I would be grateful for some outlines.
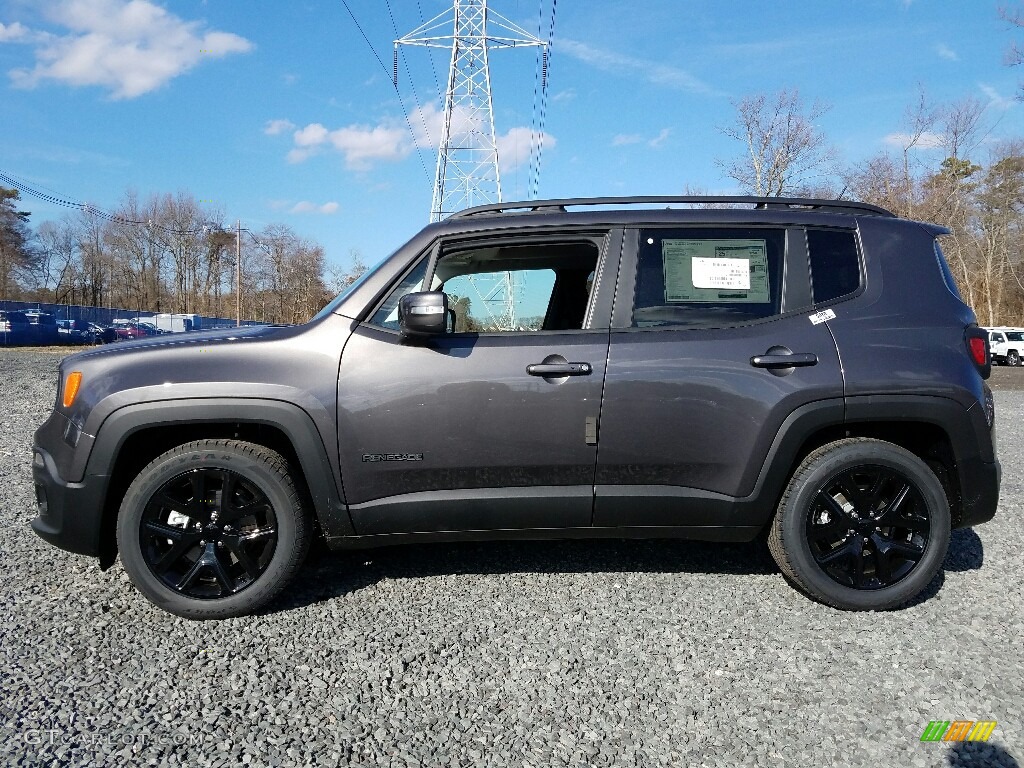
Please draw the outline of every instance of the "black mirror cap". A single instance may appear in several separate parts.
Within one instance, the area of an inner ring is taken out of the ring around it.
[[[420,338],[445,334],[447,329],[448,307],[447,295],[442,291],[409,293],[399,300],[398,315],[398,323],[403,336]]]

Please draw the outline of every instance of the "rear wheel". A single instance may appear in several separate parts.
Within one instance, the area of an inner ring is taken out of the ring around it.
[[[781,501],[769,535],[769,549],[784,574],[811,597],[838,608],[852,610],[882,610],[896,607],[915,597],[931,582],[943,562],[950,538],[950,515],[947,497],[937,477],[921,459],[899,446],[879,440],[857,438],[837,441],[810,453],[794,474]]]
[[[1016,367],[1021,365],[1021,358],[1019,353],[1015,350],[1011,350],[1007,352],[1006,359],[1007,365],[1011,366]]]
[[[136,587],[155,604],[172,613],[191,619],[223,618],[247,614],[264,605],[282,590],[300,568],[310,544],[311,523],[283,456],[257,444],[228,440],[205,440],[182,445],[158,457],[141,471],[129,488],[121,506],[117,531],[119,551],[125,568]]]

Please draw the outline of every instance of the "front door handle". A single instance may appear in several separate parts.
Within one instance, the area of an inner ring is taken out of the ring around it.
[[[531,364],[527,366],[526,370],[529,375],[550,377],[589,375],[592,371],[592,367],[589,363],[583,362],[567,362],[563,363],[545,363]]]

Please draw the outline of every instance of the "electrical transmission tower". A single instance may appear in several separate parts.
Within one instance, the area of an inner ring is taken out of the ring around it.
[[[454,212],[474,205],[501,202],[501,186],[494,126],[488,53],[490,48],[539,47],[543,50],[545,86],[549,43],[529,33],[488,7],[488,0],[453,0],[453,7],[394,42],[394,80],[397,88],[398,52],[401,45],[451,49],[451,58],[444,98],[443,129],[439,143],[430,220],[437,221]]]

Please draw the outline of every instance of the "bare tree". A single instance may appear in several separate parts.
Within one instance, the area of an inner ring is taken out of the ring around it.
[[[1008,6],[1001,6],[999,9],[999,16],[1014,27],[1019,28],[1024,28],[1024,11],[1021,7],[1011,8]],[[1005,62],[1008,66],[1016,66],[1024,63],[1024,47],[1015,41],[1012,41],[1006,53]],[[1024,101],[1024,83],[1022,83],[1017,96],[1018,100]]]
[[[749,95],[732,104],[736,107],[736,124],[719,127],[720,132],[744,144],[744,154],[729,162],[717,162],[747,192],[760,196],[783,196],[815,183],[820,178],[834,172],[834,151],[816,123],[831,107],[818,100],[806,107],[796,89],[780,91],[772,96],[761,94]]]

